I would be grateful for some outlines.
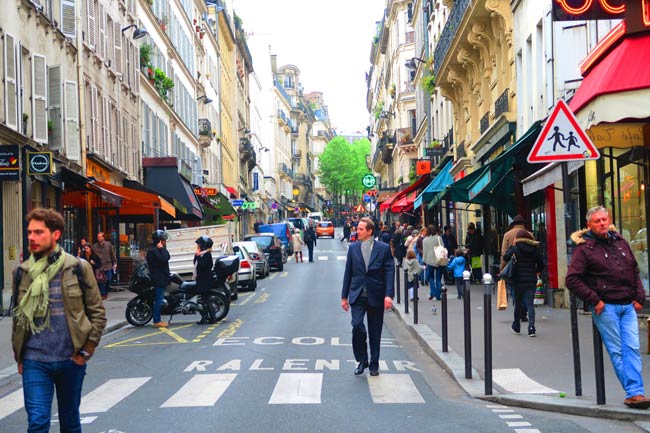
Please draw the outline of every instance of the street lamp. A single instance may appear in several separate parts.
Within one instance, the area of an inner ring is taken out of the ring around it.
[[[203,104],[206,105],[214,101],[208,97],[206,96],[208,95],[204,95],[197,98],[197,101],[199,101],[203,99]]]
[[[416,57],[412,57],[412,58],[406,61],[405,64],[406,68],[412,70],[418,69],[417,68],[416,60],[417,61],[421,63],[426,63],[426,61],[420,58]]]
[[[134,24],[132,24],[123,28],[122,28],[121,32],[123,33],[127,30],[131,28],[136,28],[133,32],[132,36],[134,40],[140,39],[148,34],[147,30],[143,28],[139,28]]]

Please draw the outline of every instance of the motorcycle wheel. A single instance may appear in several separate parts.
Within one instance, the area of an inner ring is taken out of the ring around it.
[[[153,311],[152,306],[147,303],[141,299],[136,300],[138,301],[129,304],[126,309],[125,315],[127,322],[134,326],[143,326],[151,320],[153,316]]]
[[[230,305],[230,301],[227,296],[221,293],[214,293],[210,295],[209,302],[211,303],[215,313],[215,322],[220,321],[226,317],[229,311]]]

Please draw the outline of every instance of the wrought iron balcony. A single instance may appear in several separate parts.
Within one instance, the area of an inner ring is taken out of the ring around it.
[[[202,147],[208,147],[211,142],[213,137],[211,123],[208,119],[198,119],[198,134],[199,142]]]
[[[505,89],[503,93],[496,99],[494,106],[495,118],[498,118],[502,114],[509,111],[509,106],[508,97],[509,89]]]
[[[489,111],[485,113],[485,114],[480,120],[480,133],[482,134],[489,129],[489,116],[490,115]]]
[[[254,149],[252,149],[251,148],[250,153],[248,160],[246,161],[247,165],[249,171],[253,169],[257,164],[256,157],[256,153]]]
[[[291,178],[293,177],[293,170],[290,168],[284,163],[279,163],[279,172]]]
[[[292,154],[292,159],[296,160],[300,160],[302,155],[302,152],[299,148],[298,150],[294,150]]]
[[[252,144],[248,138],[246,137],[241,137],[239,143],[240,160],[244,161],[250,158],[251,154],[254,153],[254,149]]]
[[[396,133],[397,137],[397,144],[399,145],[412,144],[415,133],[412,129],[413,128],[401,128],[397,129]]]
[[[470,4],[470,0],[456,0],[445,25],[439,39],[436,44],[434,52],[434,76],[439,77],[440,69],[445,59],[449,53],[452,44],[455,38],[461,23]]]

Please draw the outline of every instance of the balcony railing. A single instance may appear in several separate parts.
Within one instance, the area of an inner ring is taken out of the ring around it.
[[[285,90],[282,84],[276,79],[274,81],[276,89],[282,94],[288,104],[289,103],[291,102],[291,99],[287,92]]]
[[[291,178],[293,177],[293,170],[288,167],[285,163],[279,163],[279,169],[280,173],[282,173]]]
[[[480,133],[482,134],[489,129],[489,111],[485,113],[485,114],[480,120]]]
[[[288,118],[284,111],[280,109],[278,109],[277,112],[277,116],[279,121],[286,125],[288,122]]]
[[[292,158],[295,160],[300,160],[302,155],[302,154],[301,150],[294,150],[292,154]]]
[[[460,159],[466,157],[465,142],[466,141],[463,141],[457,145],[456,151],[457,159]]]
[[[441,34],[434,51],[434,75],[438,77],[443,62],[447,56],[450,48],[465,14],[470,4],[470,0],[456,0]]]
[[[200,135],[210,135],[212,134],[212,130],[211,123],[208,119],[198,119],[198,131]]]
[[[496,118],[502,114],[509,111],[508,95],[509,89],[507,89],[496,99],[495,104],[495,118]]]
[[[397,135],[397,144],[399,145],[412,144],[413,142],[413,138],[415,135],[414,131],[410,128],[406,127],[408,128],[401,128],[397,129],[396,133]]]

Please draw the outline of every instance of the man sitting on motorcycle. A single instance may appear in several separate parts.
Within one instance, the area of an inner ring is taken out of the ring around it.
[[[201,324],[216,323],[216,316],[214,307],[210,301],[208,292],[214,283],[212,269],[213,265],[213,261],[211,253],[213,244],[212,239],[207,236],[203,235],[196,240],[197,248],[194,258],[194,274],[196,281],[196,290],[199,296],[199,301],[202,305],[201,320],[196,324]]]

